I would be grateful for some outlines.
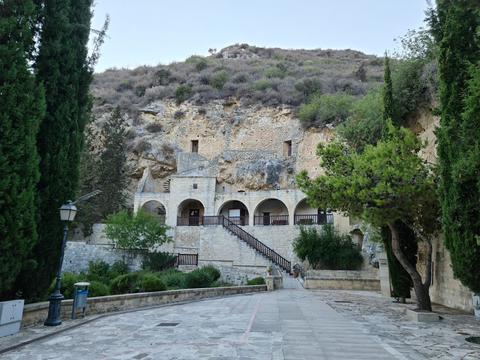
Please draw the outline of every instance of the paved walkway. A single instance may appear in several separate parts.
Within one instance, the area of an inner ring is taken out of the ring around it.
[[[295,289],[286,289],[269,293],[230,297],[128,313],[104,318],[57,335],[51,338],[28,345],[18,350],[0,355],[1,360],[66,359],[243,359],[296,359],[374,360],[405,359],[422,359],[422,357],[406,357],[382,341],[375,335],[369,333],[368,328],[336,312],[313,292]]]

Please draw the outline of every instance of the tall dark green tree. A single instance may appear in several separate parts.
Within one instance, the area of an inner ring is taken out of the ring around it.
[[[394,110],[393,91],[393,87],[391,73],[390,64],[390,60],[387,54],[385,52],[384,69],[384,75],[383,98],[383,117],[385,121],[389,119],[394,123]]]
[[[30,255],[37,239],[36,224],[36,186],[38,179],[38,156],[36,148],[36,136],[44,108],[44,98],[42,88],[36,84],[33,72],[29,65],[32,58],[34,48],[35,22],[37,9],[31,0],[18,1],[14,0],[0,1],[0,200],[0,300],[9,298],[15,295],[14,281],[24,266],[31,264]]]
[[[100,158],[100,152],[96,144],[99,140],[99,133],[97,129],[90,124],[85,128],[85,142],[81,157],[80,168],[80,180],[78,192],[80,194],[86,194],[98,189],[99,189],[98,179],[99,175],[100,165],[99,156]],[[98,195],[88,201],[81,203],[78,207],[79,210],[76,219],[76,224],[80,224],[83,231],[83,236],[89,236],[92,232],[92,225],[101,219],[100,210],[98,207]]]
[[[90,32],[90,27],[92,0],[43,0],[39,55],[36,63],[37,77],[44,84],[46,99],[46,113],[41,123],[37,139],[37,145],[40,158],[40,180],[38,186],[39,199],[38,242],[34,250],[38,268],[33,272],[23,274],[22,288],[27,298],[33,298],[44,294],[53,278],[58,264],[62,237],[62,226],[60,222],[58,210],[61,205],[74,197],[79,175],[78,167],[83,141],[83,131],[88,118],[91,106],[89,87],[93,73],[89,62],[87,45]]]
[[[404,299],[410,297],[410,289],[414,286],[410,276],[396,257],[393,251],[391,241],[391,233],[388,227],[384,226],[381,231],[382,239],[387,257],[392,289],[391,293],[393,297]],[[392,121],[393,124],[399,125],[398,119],[395,118],[393,86],[389,57],[385,53],[384,75],[383,98],[383,117],[384,121]],[[411,264],[416,265],[416,256],[418,249],[414,233],[402,220],[397,220],[396,224],[398,229],[400,241],[400,245],[405,255]]]
[[[473,0],[437,0],[437,16],[431,18],[435,37],[439,46],[440,104],[441,116],[440,127],[437,133],[438,143],[438,152],[441,177],[440,192],[446,248],[451,252],[452,265],[455,276],[473,291],[480,292],[480,228],[478,199],[480,199],[478,141],[480,134],[478,111],[479,94],[478,87],[478,71],[474,68],[480,59],[480,42],[479,37],[480,15],[478,2]]]
[[[102,127],[100,132],[92,130],[94,129],[89,127],[86,139],[86,147],[82,158],[81,189],[84,193],[99,189],[102,193],[87,203],[81,205],[80,211],[81,215],[79,219],[83,226],[84,234],[90,234],[92,223],[104,221],[107,216],[115,213],[125,208],[126,204],[126,199],[125,190],[127,186],[126,151],[126,122],[122,116],[119,108],[117,107]]]
[[[99,179],[100,189],[102,192],[99,196],[99,200],[101,204],[101,213],[103,218],[118,211],[122,210],[125,206],[126,199],[124,190],[127,186],[126,161],[126,123],[120,111],[120,107],[117,107],[103,126],[101,133],[103,141],[103,149],[100,159]]]

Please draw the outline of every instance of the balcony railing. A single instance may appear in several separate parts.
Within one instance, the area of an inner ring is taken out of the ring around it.
[[[315,214],[299,215],[295,215],[294,218],[294,224],[297,225],[318,225],[333,224],[334,220],[333,215],[332,213],[328,213],[324,214]]]
[[[177,217],[177,226],[208,226],[223,225],[223,221],[224,215],[220,215],[218,216],[209,216],[187,217]],[[243,225],[248,225],[249,221],[247,216],[242,216],[240,217],[229,217],[228,219],[236,225],[245,226]]]
[[[259,216],[254,216],[254,225],[262,225],[266,226],[279,225],[288,225],[289,223],[289,216],[287,215],[263,215]]]

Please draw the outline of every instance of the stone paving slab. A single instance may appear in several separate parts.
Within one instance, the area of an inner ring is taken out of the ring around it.
[[[454,332],[457,316],[464,316],[462,329],[473,332],[472,323],[473,316],[457,315],[448,315],[444,326],[437,324],[416,324],[406,319],[401,306],[372,293],[332,291],[309,291],[301,289],[286,289],[273,292],[231,297],[120,314],[98,319],[82,326],[25,346],[17,350],[0,355],[1,360],[86,359],[92,360],[99,359],[241,359],[245,360],[258,359],[281,360],[288,359],[381,360],[398,359],[402,360],[441,359],[480,359],[480,354],[474,346],[466,344],[460,336],[448,339]],[[159,326],[163,323],[171,326]]]
[[[408,358],[447,360],[457,359],[462,360],[480,360],[480,347],[465,341],[466,336],[480,336],[480,322],[474,316],[461,311],[434,304],[434,311],[440,314],[442,320],[434,323],[417,323],[409,320],[405,313],[406,308],[415,309],[415,303],[403,304],[395,303],[391,300],[373,292],[349,291],[336,291],[324,290],[311,292],[318,300],[327,304],[344,316],[361,325],[371,334],[376,336],[383,342]]]

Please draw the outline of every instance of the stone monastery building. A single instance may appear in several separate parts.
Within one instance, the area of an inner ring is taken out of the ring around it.
[[[177,172],[159,185],[152,176],[150,169],[146,168],[135,195],[134,210],[142,209],[156,216],[172,229],[173,244],[169,245],[169,251],[182,254],[198,254],[198,264],[207,263],[264,273],[266,266],[273,265],[287,271],[299,260],[293,255],[292,244],[299,232],[299,225],[320,227],[325,224],[333,224],[342,231],[350,231],[349,219],[341,214],[322,209],[313,208],[307,203],[306,195],[294,187],[275,190],[241,190],[233,191],[226,186],[218,183],[214,166],[209,166],[209,161],[198,153],[198,141],[191,141],[191,152],[180,153],[177,159]],[[292,156],[291,149],[287,143],[286,156]]]

